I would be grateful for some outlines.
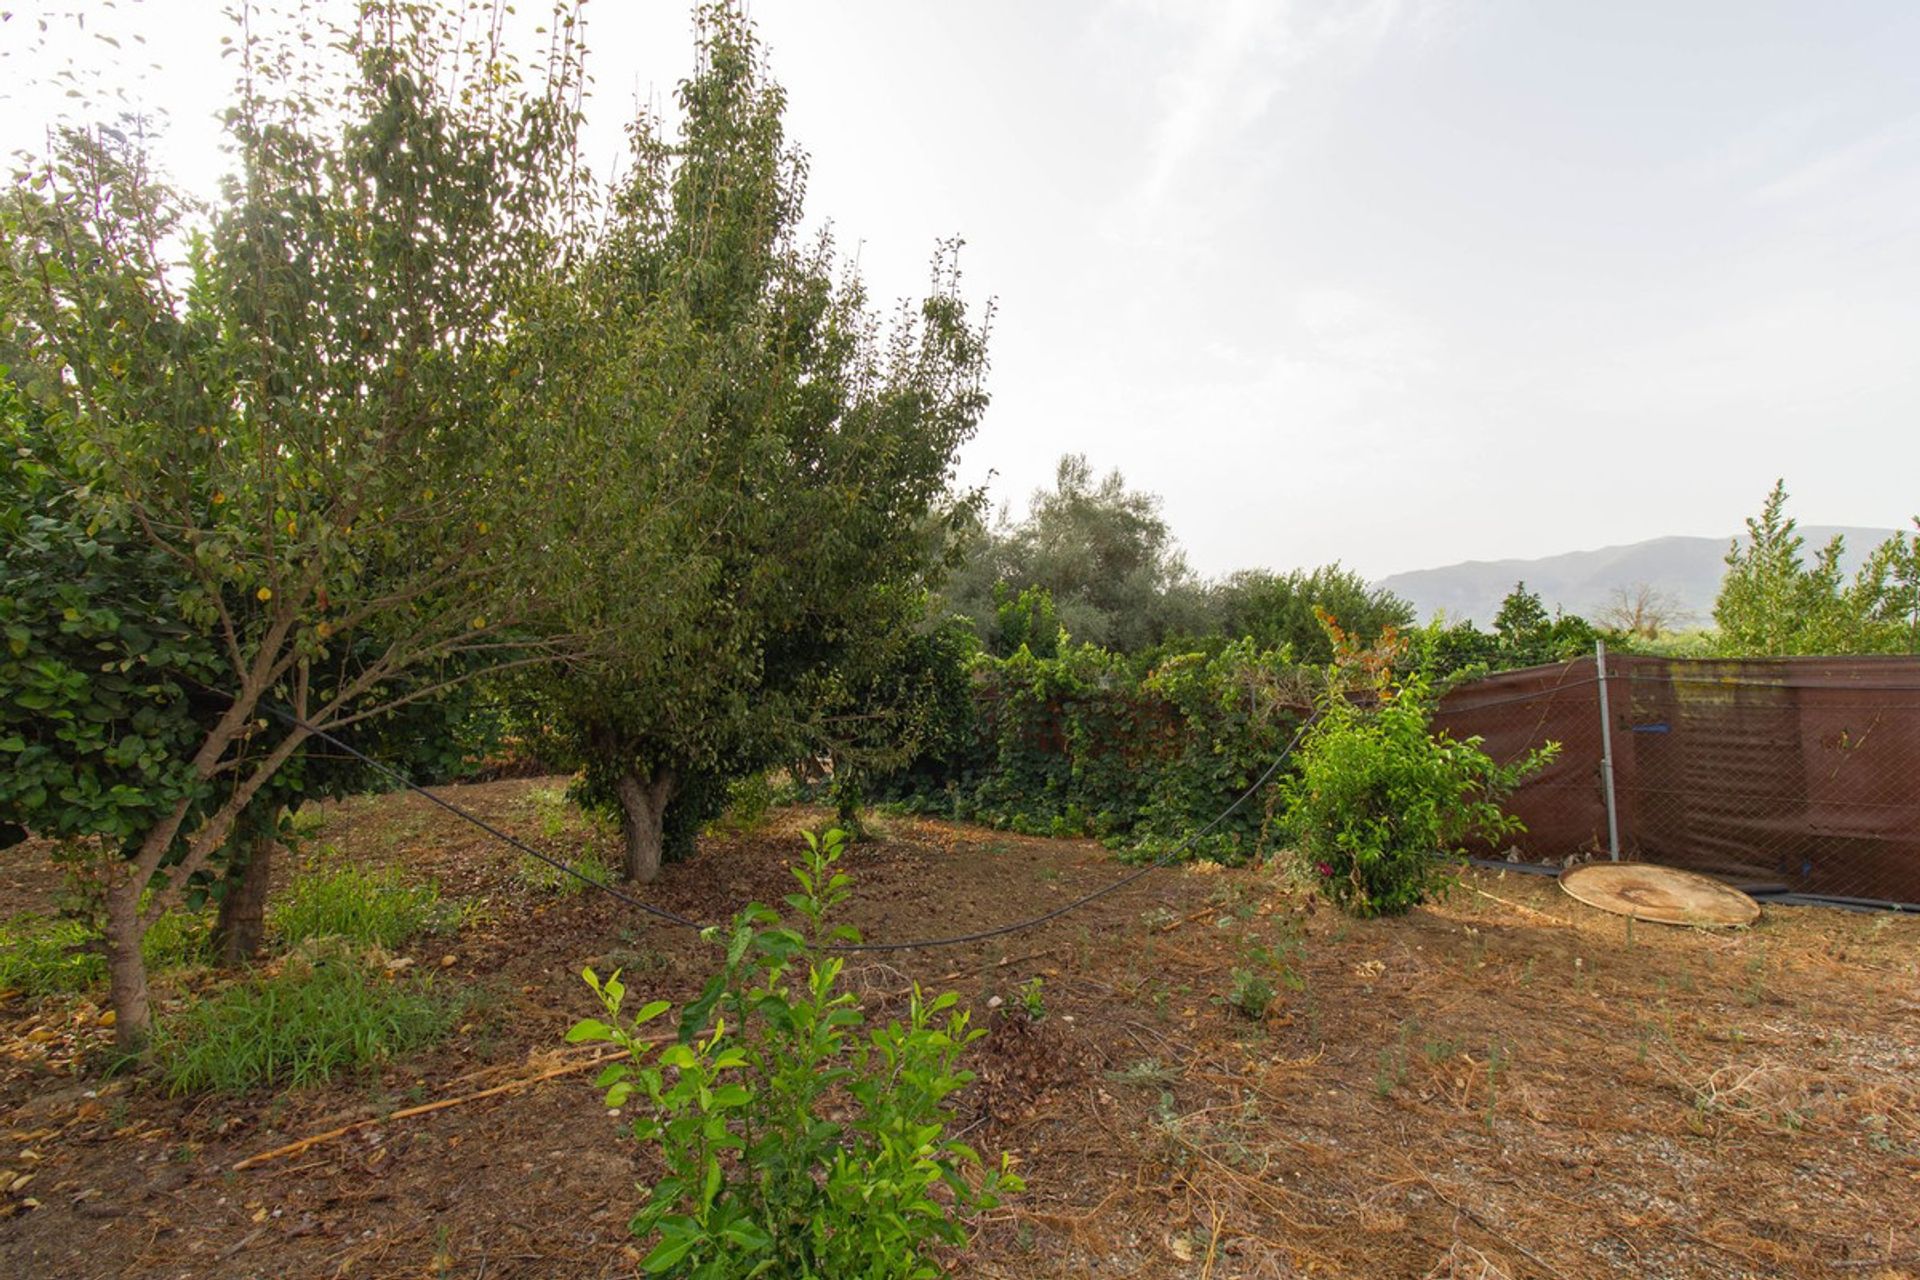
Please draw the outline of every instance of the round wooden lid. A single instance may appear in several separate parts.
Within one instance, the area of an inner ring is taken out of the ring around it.
[[[1691,872],[1644,863],[1606,862],[1573,867],[1558,876],[1561,888],[1577,900],[1609,912],[1651,922],[1704,927],[1727,927],[1751,924],[1760,914],[1759,904],[1745,893],[1708,877]]]

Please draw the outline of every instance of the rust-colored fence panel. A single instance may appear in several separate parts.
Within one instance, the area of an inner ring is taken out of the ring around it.
[[[1606,698],[1621,855],[1813,895],[1920,904],[1920,657],[1799,658],[1704,661],[1615,654],[1607,662]],[[1452,691],[1442,702],[1435,724],[1458,737],[1479,735],[1495,758],[1511,759],[1548,740],[1562,743],[1560,758],[1511,797],[1510,807],[1529,827],[1515,845],[1531,860],[1553,860],[1608,851],[1599,678],[1593,659],[1502,674]]]

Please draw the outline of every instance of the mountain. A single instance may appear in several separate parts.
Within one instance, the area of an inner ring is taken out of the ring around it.
[[[1630,544],[1532,559],[1475,561],[1390,575],[1376,583],[1410,601],[1422,621],[1441,611],[1452,621],[1470,620],[1485,626],[1497,614],[1501,601],[1520,580],[1540,596],[1547,607],[1592,618],[1606,606],[1616,590],[1647,585],[1676,603],[1680,615],[1673,623],[1681,627],[1709,625],[1731,538],[1667,536]],[[1844,568],[1851,574],[1872,550],[1896,531],[1860,527],[1801,526],[1807,560],[1837,533],[1845,538]]]

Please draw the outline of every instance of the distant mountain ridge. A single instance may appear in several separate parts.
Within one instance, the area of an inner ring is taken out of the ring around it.
[[[1682,627],[1711,625],[1712,608],[1725,568],[1725,556],[1734,538],[1666,536],[1629,544],[1538,558],[1469,562],[1390,575],[1375,584],[1411,601],[1421,622],[1442,611],[1451,621],[1471,620],[1484,627],[1497,613],[1501,602],[1519,580],[1539,595],[1549,610],[1559,609],[1591,618],[1608,605],[1616,588],[1631,590],[1644,583],[1674,601],[1682,615],[1674,623]],[[1801,526],[1807,560],[1837,533],[1845,539],[1844,567],[1849,574],[1896,530],[1861,527]]]

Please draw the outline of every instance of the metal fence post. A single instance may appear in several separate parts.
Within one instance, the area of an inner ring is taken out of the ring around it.
[[[1604,640],[1596,639],[1595,659],[1598,676],[1598,699],[1601,727],[1602,756],[1601,761],[1608,828],[1609,851],[1611,860],[1617,862],[1620,858],[1620,848],[1611,737],[1610,706],[1608,691],[1606,651]]]

